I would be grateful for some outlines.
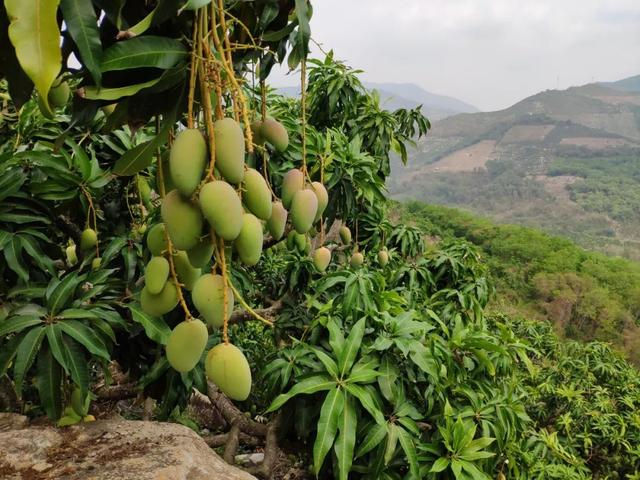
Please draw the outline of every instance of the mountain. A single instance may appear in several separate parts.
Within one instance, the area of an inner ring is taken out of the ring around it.
[[[606,82],[600,83],[600,85],[617,90],[623,91],[634,92],[640,92],[640,74],[635,76],[630,77],[614,82]]]
[[[408,83],[373,83],[365,82],[364,86],[369,90],[377,90],[380,96],[380,103],[386,109],[391,111],[401,108],[412,109],[421,104],[423,113],[433,122],[457,114],[478,112],[478,108],[452,97],[431,93],[414,84]],[[277,91],[283,95],[295,97],[299,96],[299,86],[289,86],[287,87],[278,87]]]
[[[467,208],[476,213],[488,215],[499,221],[540,227],[551,233],[568,236],[587,248],[599,249],[607,253],[640,259],[640,92],[633,89],[640,76],[615,82],[590,84],[563,90],[548,90],[529,97],[502,111],[457,114],[435,122],[432,129],[411,154],[406,167],[394,160],[389,187],[393,197]]]
[[[450,114],[459,113],[471,113],[480,111],[476,107],[453,97],[431,93],[416,85],[411,83],[380,83],[364,82],[365,87],[371,90],[375,89],[381,92],[381,96],[387,96],[391,98],[406,99],[417,104],[422,104],[427,112],[431,109],[435,111],[446,112]]]

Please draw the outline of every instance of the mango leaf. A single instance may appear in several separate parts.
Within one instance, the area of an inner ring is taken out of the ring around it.
[[[64,350],[62,333],[57,323],[55,323],[46,325],[46,333],[47,341],[51,350],[52,355],[63,368],[68,371]]]
[[[61,0],[61,8],[66,26],[80,53],[82,63],[88,70],[96,84],[101,87],[101,76],[100,65],[102,54],[102,48],[96,15],[91,0]]]
[[[47,415],[50,419],[55,420],[59,418],[61,414],[62,408],[61,385],[62,381],[62,369],[58,362],[56,362],[49,348],[45,346],[40,351],[38,355],[37,366],[36,386],[38,390],[40,401]]]
[[[58,322],[62,331],[76,340],[86,348],[90,353],[106,360],[110,360],[110,356],[104,343],[96,333],[91,329],[77,320],[67,320],[62,322]]]
[[[48,101],[48,93],[61,68],[62,57],[60,49],[60,33],[57,22],[57,11],[59,0],[41,0],[35,1],[13,0],[5,0],[5,7],[11,23],[8,30],[9,37],[15,49],[16,55],[23,70],[33,82],[41,98],[42,102],[49,114],[53,113]]]
[[[351,368],[359,351],[366,324],[365,318],[362,318],[353,326],[339,355],[339,366],[340,377],[344,378]]]
[[[65,335],[63,335],[63,350],[65,358],[65,362],[67,366],[71,377],[74,382],[80,389],[82,398],[84,398],[88,392],[89,382],[89,371],[86,358],[78,344],[73,340]]]
[[[131,176],[150,166],[153,161],[158,148],[166,142],[172,123],[166,120],[163,127],[155,138],[141,144],[126,152],[115,164],[113,168],[113,173],[122,176]]]
[[[341,388],[336,387],[327,394],[321,408],[317,428],[317,433],[313,448],[314,475],[318,476],[326,455],[332,446],[337,432],[339,419],[345,404],[345,396],[344,392]]]
[[[36,325],[43,322],[39,316],[33,315],[19,315],[11,317],[4,321],[0,323],[0,337],[6,336],[7,334],[19,332],[23,330],[28,327]]]
[[[357,415],[353,398],[347,394],[344,405],[339,418],[338,425],[339,434],[334,446],[338,462],[339,480],[348,480],[348,475],[352,465],[355,444],[355,440],[357,425]]]
[[[19,397],[21,397],[22,387],[26,374],[32,365],[35,359],[45,333],[45,326],[32,328],[23,338],[17,349],[13,372],[14,372],[14,383],[15,389]]]
[[[114,101],[126,97],[134,95],[143,89],[151,87],[158,83],[162,78],[162,76],[155,79],[145,82],[137,84],[120,87],[108,88],[104,88],[100,89],[93,86],[88,86],[84,88],[83,93],[84,98],[91,100],[97,100]]]
[[[57,284],[48,297],[47,305],[51,314],[54,315],[65,306],[73,294],[80,281],[81,281],[75,272],[67,275]]]
[[[22,245],[18,236],[14,236],[12,240],[6,244],[3,250],[5,258],[10,269],[14,271],[24,282],[27,282],[29,278],[29,273],[26,268],[22,264]]]
[[[205,6],[211,3],[211,0],[187,0],[187,1],[183,7],[181,7],[180,11],[185,10],[196,10]]]
[[[118,42],[105,50],[100,67],[102,72],[130,69],[134,68],[149,67],[168,69],[174,66],[187,55],[187,49],[180,41],[164,37],[152,36],[141,36]]]
[[[359,445],[358,449],[354,458],[356,459],[364,455],[378,446],[387,435],[387,429],[386,422],[382,424],[370,424],[368,428],[365,430],[367,433],[363,441]]]
[[[335,380],[325,375],[314,375],[301,380],[293,386],[289,392],[282,394],[275,398],[271,405],[268,408],[267,413],[277,410],[291,398],[299,394],[309,394],[324,390],[328,390],[335,386],[336,384]]]
[[[409,467],[411,475],[411,478],[420,478],[419,472],[419,468],[418,459],[414,442],[413,437],[408,431],[402,428],[398,427],[398,438],[403,451],[404,451]]]
[[[154,317],[147,314],[137,305],[128,305],[129,310],[131,311],[133,320],[142,325],[147,336],[152,340],[162,345],[166,345],[166,344],[171,333],[171,330],[162,318]]]

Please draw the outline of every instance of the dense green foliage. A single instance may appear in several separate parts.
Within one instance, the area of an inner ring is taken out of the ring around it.
[[[588,211],[603,213],[620,222],[637,222],[640,209],[640,163],[637,156],[623,156],[610,157],[572,158],[557,160],[549,166],[549,175],[571,175],[581,177],[578,181],[570,185],[571,198]]]
[[[255,266],[243,266],[234,252],[219,252],[204,268],[229,261],[239,316],[229,328],[229,337],[246,355],[256,380],[250,396],[238,408],[276,420],[283,445],[295,444],[315,475],[322,478],[531,479],[639,478],[640,463],[639,381],[637,371],[603,343],[562,343],[546,323],[522,320],[511,312],[501,313],[495,294],[522,294],[544,297],[552,317],[553,298],[559,288],[573,303],[566,331],[585,329],[583,338],[611,339],[637,315],[637,267],[581,251],[568,242],[531,231],[508,230],[510,235],[487,223],[472,224],[452,212],[418,205],[408,206],[408,219],[398,219],[397,205],[384,199],[391,151],[403,156],[414,138],[424,135],[430,125],[418,109],[387,111],[362,87],[356,72],[329,54],[322,60],[310,60],[306,96],[309,123],[302,132],[303,102],[269,93],[245,84],[228,96],[215,96],[221,114],[237,114],[239,95],[247,97],[247,115],[256,116],[262,107],[288,129],[289,147],[283,151],[266,148],[246,155],[246,162],[267,177],[278,193],[286,171],[304,164],[311,180],[323,181],[330,195],[323,225],[300,242],[265,238],[263,255]],[[151,256],[147,237],[159,218],[167,140],[190,122],[183,115],[188,103],[195,111],[195,124],[205,130],[208,96],[194,93],[192,104],[185,100],[185,54],[195,14],[165,15],[179,4],[130,2],[115,17],[108,7],[99,29],[110,40],[96,50],[97,34],[84,32],[73,48],[83,66],[68,77],[73,87],[84,85],[84,97],[53,111],[44,104],[50,85],[35,73],[37,97],[8,70],[9,87],[0,83],[2,122],[0,126],[0,298],[2,305],[0,320],[0,408],[67,422],[69,402],[101,383],[110,383],[110,368],[116,361],[136,384],[139,395],[159,401],[154,418],[179,421],[198,429],[186,408],[193,389],[208,393],[203,357],[191,371],[180,373],[170,366],[164,351],[172,328],[186,319],[180,306],[162,315],[148,315],[140,305],[142,269]],[[306,1],[288,2],[243,2],[231,6],[233,17],[247,20],[263,46],[234,51],[233,74],[242,80],[265,77],[274,61],[286,60],[292,69],[305,60],[311,11]],[[146,42],[173,46],[137,62],[117,55],[120,49],[136,49]],[[326,272],[319,272],[309,254],[311,243],[331,247],[333,258]],[[255,322],[253,308],[272,311],[273,328]],[[113,113],[98,109],[117,86],[120,100]],[[129,26],[137,35],[112,45],[112,33]],[[78,33],[78,17],[62,9],[72,36]],[[219,344],[225,330],[211,329],[206,348]],[[338,241],[337,229],[348,224],[354,241]],[[97,243],[86,249],[86,227],[97,230]],[[245,29],[230,27],[226,35],[241,42]],[[598,287],[600,294],[586,300],[578,294]],[[147,68],[165,70],[155,84]],[[114,65],[132,75],[110,77]],[[364,265],[349,262],[354,253],[363,254]],[[377,254],[384,248],[390,261],[382,265]],[[210,2],[188,2],[190,7],[208,6]],[[150,85],[128,84],[146,78]],[[57,23],[53,8],[47,20]]]
[[[481,247],[497,286],[496,308],[514,308],[518,312],[552,320],[562,334],[571,338],[612,342],[631,357],[634,362],[638,362],[638,326],[640,315],[640,264],[620,258],[614,258],[582,249],[568,239],[551,236],[535,229],[511,225],[501,225],[459,210],[410,202],[406,209],[406,220],[421,225],[432,235],[463,238]]]

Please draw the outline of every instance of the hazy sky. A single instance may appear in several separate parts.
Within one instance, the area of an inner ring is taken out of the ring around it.
[[[616,80],[640,73],[640,0],[312,0],[314,11],[311,27],[313,38],[352,66],[365,70],[364,80],[382,82],[413,82],[432,92],[454,96],[487,111],[504,108],[527,96],[549,88],[565,88],[590,82]],[[277,73],[271,81],[277,85],[293,85],[297,80]],[[319,54],[318,48],[313,48],[313,53]]]

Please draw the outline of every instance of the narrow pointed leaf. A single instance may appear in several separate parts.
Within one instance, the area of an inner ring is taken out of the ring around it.
[[[164,37],[147,35],[133,38],[128,40],[117,42],[104,51],[100,71],[104,72],[134,68],[149,67],[168,69],[174,66],[187,55],[187,49],[180,41]]]
[[[357,356],[364,333],[366,322],[365,318],[361,318],[352,328],[346,340],[339,358],[339,370],[341,378],[345,378],[352,366]]]
[[[89,381],[89,370],[87,365],[87,361],[80,345],[68,336],[64,335],[63,338],[63,349],[66,362],[68,366],[70,375],[74,383],[80,388],[82,398],[85,398],[88,391]]]
[[[28,327],[42,323],[42,319],[36,315],[21,315],[17,316],[11,317],[4,321],[0,323],[0,338],[8,334],[13,333],[19,332]]]
[[[61,382],[62,384],[62,369],[58,362],[54,359],[50,349],[46,345],[40,351],[38,355],[36,385],[39,394],[40,402],[51,420],[56,420],[60,417],[62,409]]]
[[[133,320],[142,325],[147,336],[152,340],[162,345],[166,345],[166,344],[171,333],[171,329],[162,318],[154,317],[147,314],[137,305],[128,305],[129,310],[131,311]]]
[[[398,427],[398,438],[407,460],[411,474],[411,478],[419,478],[419,468],[418,459],[414,442],[413,437],[408,431],[402,428]]]
[[[355,445],[357,424],[357,415],[353,399],[350,395],[346,395],[344,406],[340,415],[338,425],[339,434],[334,447],[338,462],[339,480],[347,480],[352,466]]]
[[[67,321],[58,322],[62,331],[76,340],[86,348],[89,352],[106,360],[110,360],[110,356],[104,343],[93,330],[76,320],[65,320]]]
[[[364,439],[360,445],[357,451],[355,458],[358,458],[364,455],[378,446],[387,435],[387,429],[386,422],[382,424],[373,424],[367,429],[367,433]]]
[[[274,400],[267,410],[267,413],[277,410],[290,399],[299,394],[309,394],[324,390],[328,390],[335,386],[336,382],[332,378],[325,375],[316,375],[303,379],[294,385],[289,392],[280,395],[274,399]]]
[[[345,398],[344,392],[340,388],[336,387],[329,392],[326,396],[320,411],[320,415],[317,428],[317,433],[313,448],[314,473],[318,476],[327,453],[333,444],[336,434],[338,426],[339,418],[344,406]]]
[[[61,8],[66,26],[80,53],[82,63],[88,70],[96,84],[101,87],[101,77],[100,66],[102,54],[102,48],[96,15],[91,0],[61,0]]]
[[[17,349],[16,354],[13,372],[14,372],[14,383],[16,391],[19,397],[21,396],[23,383],[27,373],[32,365],[35,359],[45,333],[44,327],[40,326],[32,329],[25,335]]]

